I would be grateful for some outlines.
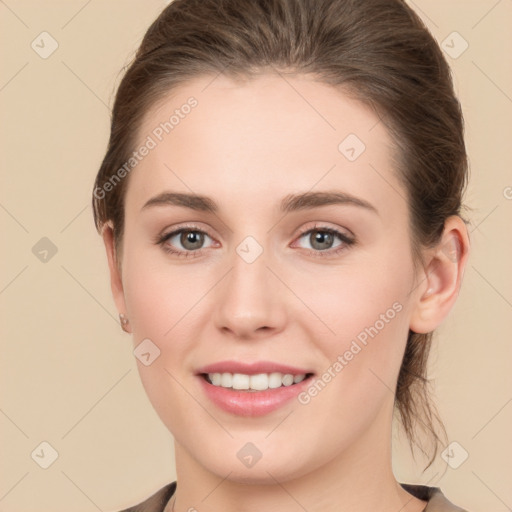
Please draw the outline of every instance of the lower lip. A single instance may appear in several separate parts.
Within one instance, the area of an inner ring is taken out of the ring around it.
[[[262,416],[270,413],[278,409],[283,406],[294,398],[310,385],[312,375],[297,384],[261,391],[255,391],[235,390],[210,384],[203,376],[199,375],[198,377],[207,396],[211,401],[221,409],[227,412],[240,416],[251,417]]]

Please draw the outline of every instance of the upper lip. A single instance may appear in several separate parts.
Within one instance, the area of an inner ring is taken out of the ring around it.
[[[263,373],[271,373],[278,372],[284,374],[302,375],[303,374],[314,373],[309,370],[270,361],[259,361],[251,363],[246,363],[235,361],[222,361],[204,366],[197,370],[197,374],[218,373],[237,373],[251,375]]]

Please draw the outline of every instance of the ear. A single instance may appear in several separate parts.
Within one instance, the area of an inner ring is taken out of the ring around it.
[[[426,264],[417,289],[417,300],[412,312],[410,322],[410,329],[417,333],[429,333],[439,326],[452,308],[458,296],[469,253],[469,238],[465,222],[458,216],[451,216],[446,220],[443,233],[439,244],[434,248],[428,250]]]
[[[105,246],[107,255],[110,277],[111,289],[116,307],[119,313],[125,313],[126,309],[120,264],[116,250],[114,240],[114,234],[113,225],[110,220],[102,227],[102,236]],[[126,330],[131,333],[129,322],[126,326]]]

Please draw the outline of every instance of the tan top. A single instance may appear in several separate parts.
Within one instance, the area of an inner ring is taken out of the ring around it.
[[[420,485],[405,484],[401,483],[401,486],[409,493],[420,499],[428,502],[423,512],[467,512],[466,510],[458,507],[451,503],[444,495],[439,488]],[[142,502],[120,512],[164,512],[165,507],[175,492],[177,482],[174,481],[161,489]]]

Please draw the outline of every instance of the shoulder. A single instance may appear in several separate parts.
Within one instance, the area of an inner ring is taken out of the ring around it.
[[[423,485],[409,484],[402,483],[400,484],[407,492],[420,499],[428,502],[428,503],[423,512],[469,512],[455,505],[445,497],[440,488],[436,487],[431,487]]]
[[[123,510],[119,512],[163,512],[166,505],[174,493],[176,488],[176,481],[175,481],[168,484],[143,501],[138,504]]]
[[[401,483],[400,485],[408,492],[419,499],[429,502],[423,512],[469,512],[466,510],[458,507],[449,501],[438,487],[430,487],[421,485]],[[145,500],[136,505],[119,512],[163,512],[166,505],[176,490],[176,481],[168,484],[153,494]]]

